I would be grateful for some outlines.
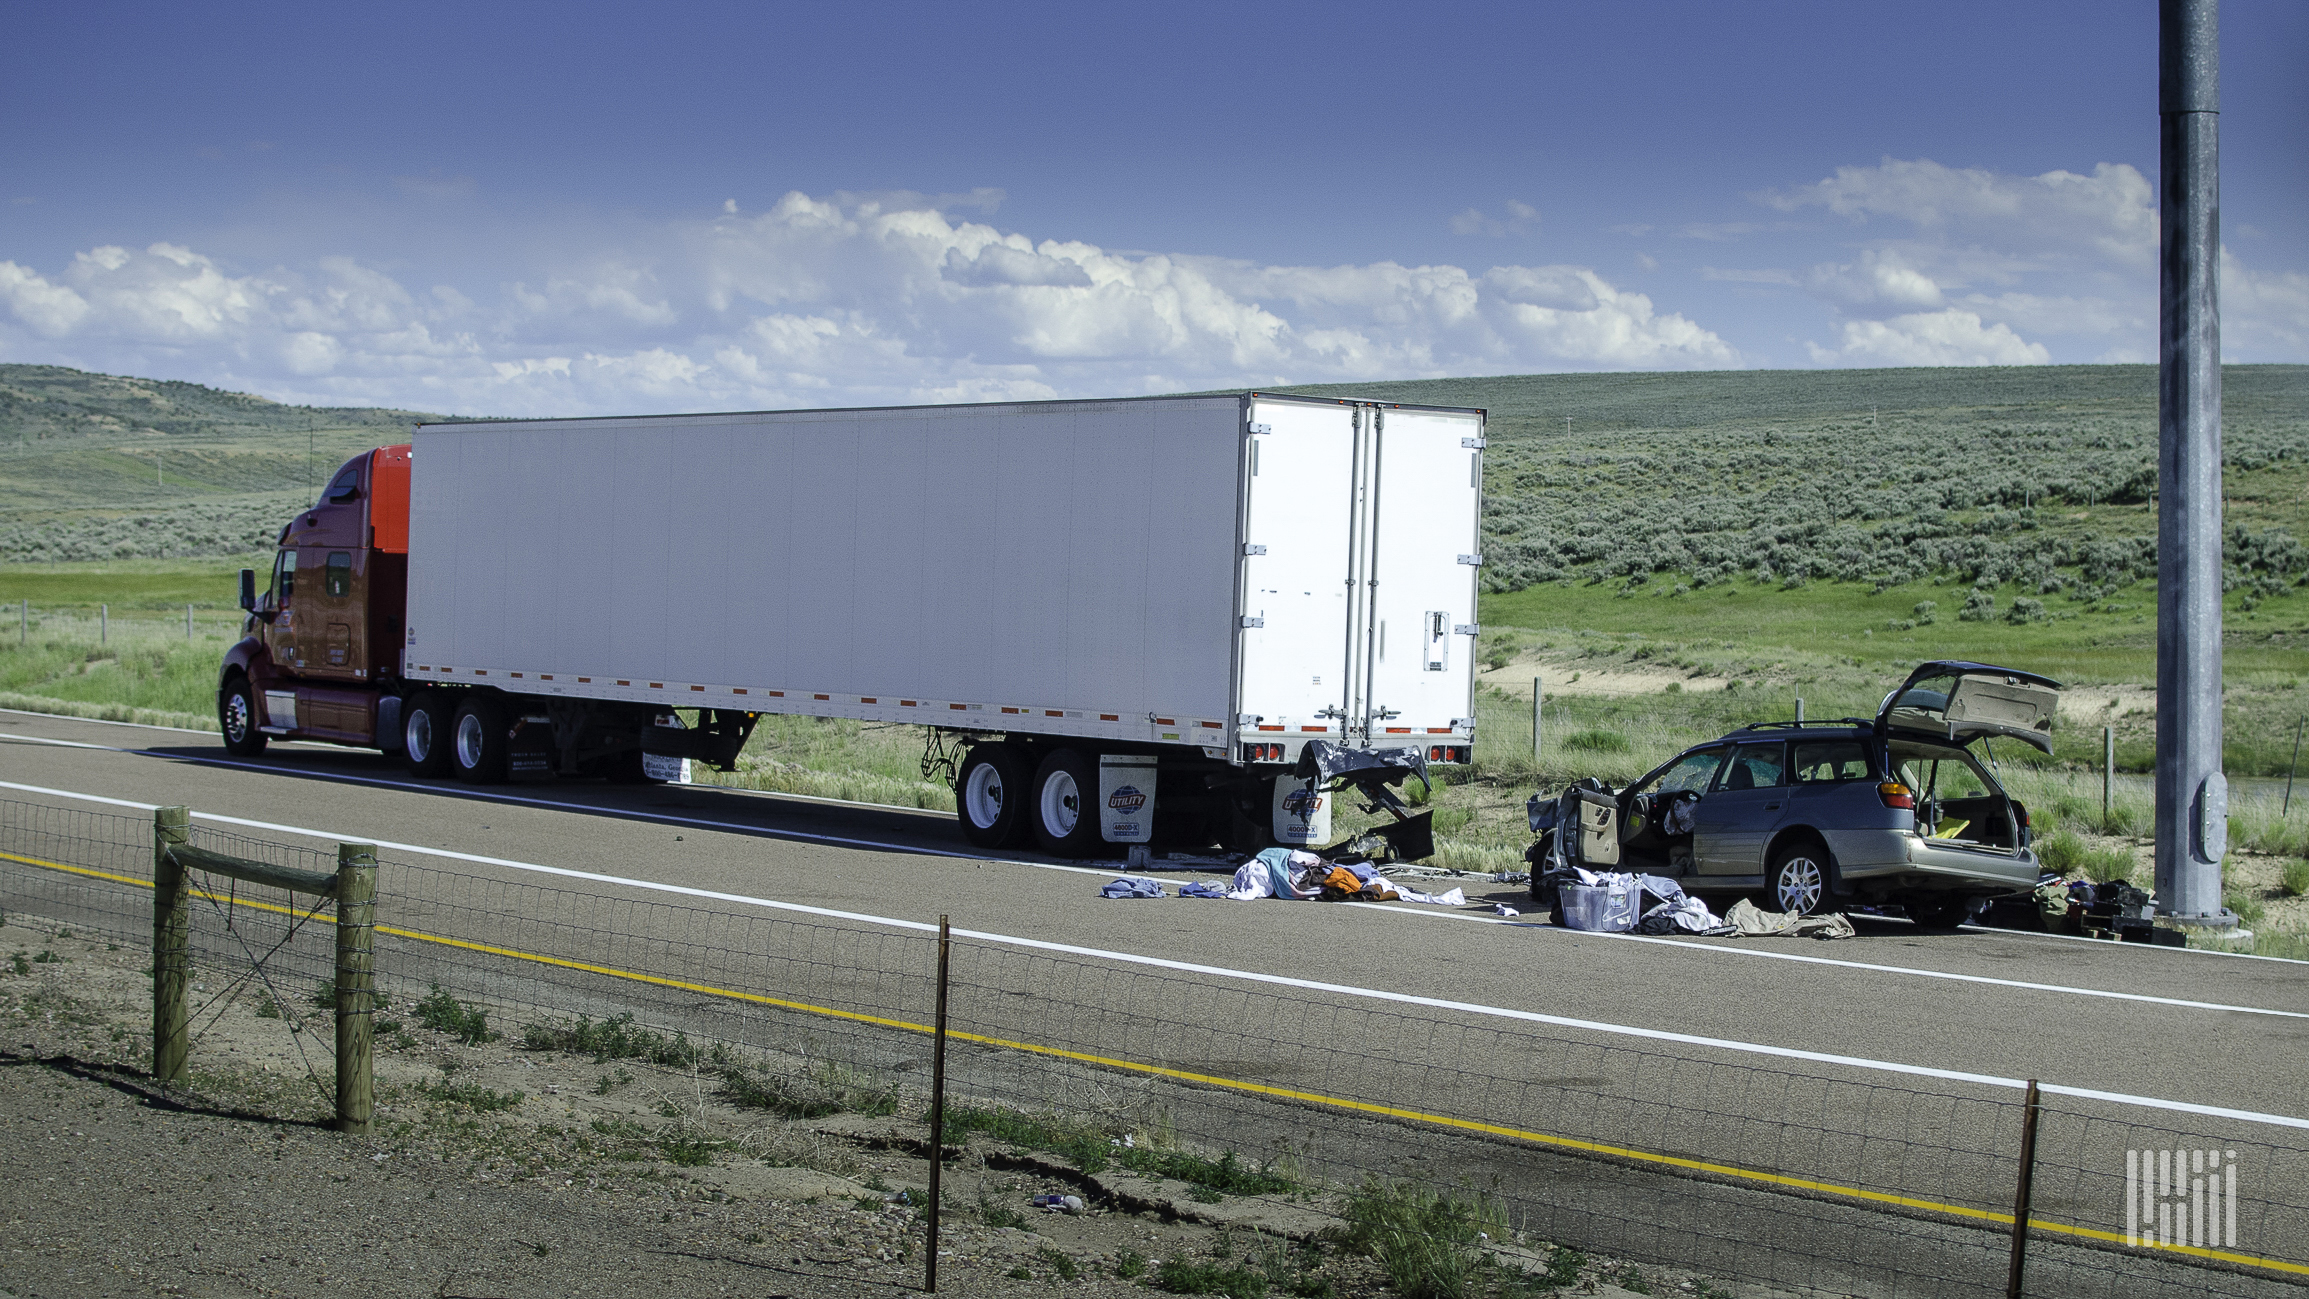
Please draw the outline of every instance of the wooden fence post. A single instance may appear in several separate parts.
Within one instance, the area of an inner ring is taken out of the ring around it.
[[[336,1103],[338,1128],[349,1133],[369,1133],[373,1116],[374,965],[372,944],[375,891],[376,855],[373,845],[344,843],[339,845],[336,884]]]
[[[2039,1088],[2036,1080],[2030,1079],[2025,1096],[2019,1174],[2016,1191],[2008,1268],[2007,1299],[2022,1299],[2029,1217],[2031,1212],[2033,1171],[2039,1112]]]
[[[164,1085],[180,1083],[186,1079],[189,1044],[188,994],[190,974],[186,871],[171,855],[170,848],[189,842],[189,807],[178,806],[157,808],[154,815],[155,902],[153,935],[153,1078]]]
[[[930,1157],[925,1275],[925,1292],[935,1294],[937,1290],[937,1267],[942,1187],[944,1087],[950,941],[949,917],[940,917],[933,1058],[933,1086],[930,1116]]]

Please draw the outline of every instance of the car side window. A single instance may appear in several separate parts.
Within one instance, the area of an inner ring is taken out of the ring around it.
[[[327,595],[333,598],[342,598],[350,595],[351,583],[351,561],[349,552],[332,552],[327,556],[325,572],[324,587]]]
[[[284,604],[290,599],[293,593],[296,562],[296,552],[292,550],[282,550],[277,563],[274,585],[277,601]]]
[[[1861,741],[1798,742],[1794,747],[1793,774],[1796,783],[1827,783],[1866,779],[1871,775],[1865,746]]]
[[[1784,742],[1739,745],[1733,751],[1717,783],[1717,789],[1721,791],[1779,787],[1785,783],[1785,760],[1786,746]]]
[[[1662,774],[1655,788],[1660,794],[1705,791],[1720,764],[1724,751],[1718,747],[1689,754],[1679,759]]]

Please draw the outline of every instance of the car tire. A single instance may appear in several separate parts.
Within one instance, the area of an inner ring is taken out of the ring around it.
[[[1799,914],[1818,914],[1829,909],[1832,897],[1832,872],[1827,853],[1822,845],[1813,840],[1795,840],[1781,846],[1772,855],[1759,905],[1769,911]]]
[[[499,784],[507,779],[510,743],[503,710],[497,701],[485,695],[477,695],[467,699],[456,711],[447,746],[454,775],[460,780],[475,784]]]
[[[974,745],[960,767],[955,784],[957,816],[966,839],[978,848],[1001,849],[1020,845],[1029,834],[1027,813],[1029,774],[1020,751],[1004,743]]]
[[[1032,798],[1027,809],[1036,846],[1054,857],[1081,858],[1094,854],[1102,841],[1101,820],[1097,806],[1098,768],[1096,757],[1067,747],[1051,751],[1039,765],[1032,782]]]
[[[236,672],[227,682],[219,697],[219,721],[227,753],[241,757],[259,756],[266,750],[268,738],[260,728],[253,686],[247,677]]]
[[[1902,905],[1910,920],[1920,928],[1941,930],[1954,929],[1969,921],[1971,917],[1970,898],[1950,893],[1913,896]]]
[[[402,718],[403,762],[412,775],[424,778],[440,778],[451,773],[451,738],[454,715],[449,700],[439,694],[427,691],[419,694],[405,704]]]

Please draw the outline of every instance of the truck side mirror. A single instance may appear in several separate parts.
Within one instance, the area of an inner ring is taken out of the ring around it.
[[[239,586],[239,607],[246,611],[254,612],[256,603],[255,570],[243,567],[240,571]]]

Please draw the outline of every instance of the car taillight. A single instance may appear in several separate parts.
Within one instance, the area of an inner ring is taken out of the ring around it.
[[[1896,809],[1913,810],[1915,806],[1913,794],[1910,788],[1903,783],[1890,780],[1879,785],[1879,796],[1886,807]]]

